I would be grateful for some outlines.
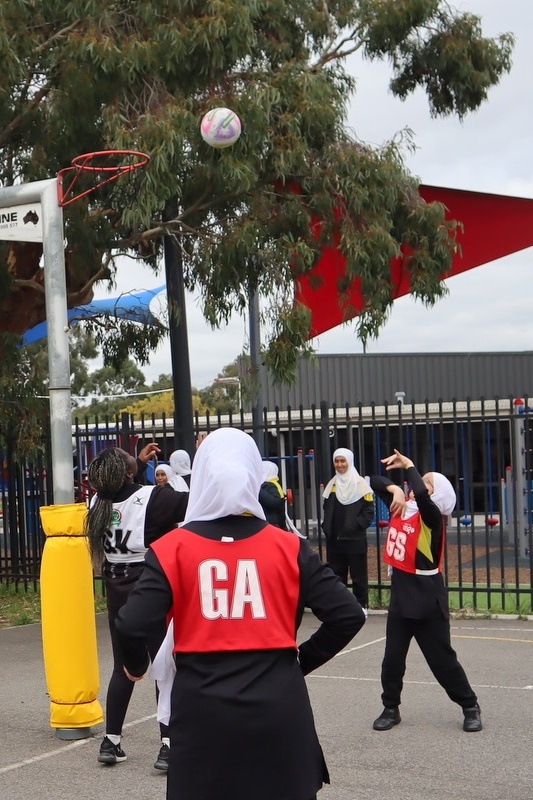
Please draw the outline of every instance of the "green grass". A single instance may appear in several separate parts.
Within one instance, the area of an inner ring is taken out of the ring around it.
[[[496,590],[490,590],[490,606],[489,602],[489,593],[485,586],[478,587],[474,593],[472,586],[465,585],[461,594],[451,585],[449,589],[449,598],[450,610],[457,613],[496,614],[505,614],[525,616],[533,614],[531,594],[527,593],[519,595],[518,601],[510,586],[505,595]],[[35,589],[33,584],[28,584],[26,589],[22,583],[12,584],[0,584],[0,629],[9,627],[26,625],[40,622],[41,616],[39,586]],[[387,609],[390,597],[390,590],[386,589],[379,591],[373,587],[369,589],[369,605],[371,609]],[[106,604],[100,581],[95,581],[95,613],[106,611]]]
[[[489,615],[494,614],[504,614],[524,616],[533,614],[532,607],[532,597],[529,585],[519,587],[528,591],[517,594],[513,586],[507,587],[505,593],[493,588],[489,591],[485,584],[478,585],[475,592],[472,585],[464,584],[460,593],[453,584],[449,584],[449,605],[452,612],[472,613]],[[390,590],[385,588],[380,591],[375,588],[369,588],[369,608],[374,609],[387,609],[390,598]]]
[[[390,601],[390,590],[384,589],[380,591],[377,589],[369,587],[369,608],[376,610],[382,610],[387,609]]]
[[[477,586],[475,593],[472,586],[465,585],[461,593],[455,590],[452,584],[449,588],[449,601],[450,609],[456,611],[466,610],[489,614],[508,614],[524,616],[533,614],[531,592],[518,594],[513,591],[513,587],[508,587],[505,593],[494,589],[489,590],[484,586]],[[525,586],[521,588],[530,588]]]
[[[0,584],[0,629],[37,623],[41,621],[41,611],[39,587],[38,582],[35,589],[33,583],[27,584],[26,588],[22,582],[17,585],[11,584]],[[95,581],[95,612],[106,610],[106,603],[101,590],[101,581]]]

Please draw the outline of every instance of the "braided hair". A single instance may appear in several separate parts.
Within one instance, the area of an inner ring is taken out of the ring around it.
[[[111,448],[103,451],[94,458],[89,465],[88,472],[88,479],[90,484],[97,492],[96,500],[89,509],[85,521],[85,535],[87,536],[92,559],[95,566],[100,566],[105,558],[104,546],[105,536],[112,522],[113,506],[113,499],[125,483],[128,469],[126,458],[127,454],[118,448]]]

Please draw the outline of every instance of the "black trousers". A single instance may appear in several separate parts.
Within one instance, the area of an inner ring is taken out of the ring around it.
[[[327,560],[329,565],[332,570],[342,581],[346,586],[348,583],[348,572],[353,586],[353,593],[363,608],[368,608],[368,575],[367,552],[357,554],[338,552],[335,546],[327,545]]]
[[[477,704],[477,697],[469,683],[465,672],[458,660],[456,654],[451,645],[449,620],[442,617],[422,620],[405,618],[400,615],[389,612],[387,621],[385,654],[382,664],[381,678],[383,691],[382,696],[383,705],[388,709],[400,705],[408,650],[412,637],[416,640],[434,676],[447,693],[451,700],[457,703],[463,708],[469,708]]]
[[[126,714],[135,684],[126,677],[119,647],[114,623],[120,609],[126,602],[129,594],[136,584],[142,570],[143,564],[131,565],[125,574],[120,573],[114,576],[110,574],[108,566],[104,566],[103,575],[105,583],[109,627],[111,639],[113,656],[113,670],[108,687],[106,698],[106,733],[117,735],[121,735]],[[148,648],[152,662],[167,632],[164,625],[159,630],[155,630],[148,644]],[[168,727],[160,724],[161,737],[169,737]]]

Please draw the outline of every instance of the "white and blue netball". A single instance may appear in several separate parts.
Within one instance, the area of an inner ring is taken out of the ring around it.
[[[227,108],[215,108],[205,114],[202,119],[200,128],[202,137],[206,143],[212,147],[220,149],[228,147],[232,145],[239,139],[241,132],[241,123],[239,117],[231,110]]]

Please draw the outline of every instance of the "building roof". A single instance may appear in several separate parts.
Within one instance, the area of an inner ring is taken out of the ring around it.
[[[407,403],[417,403],[460,400],[473,400],[533,396],[533,351],[513,352],[386,354],[368,354],[316,355],[310,360],[301,357],[297,369],[297,379],[292,387],[275,385],[263,366],[259,369],[262,388],[261,407],[266,406],[270,410],[289,406],[309,408],[324,401],[330,405],[349,406],[394,403],[401,400]]]

